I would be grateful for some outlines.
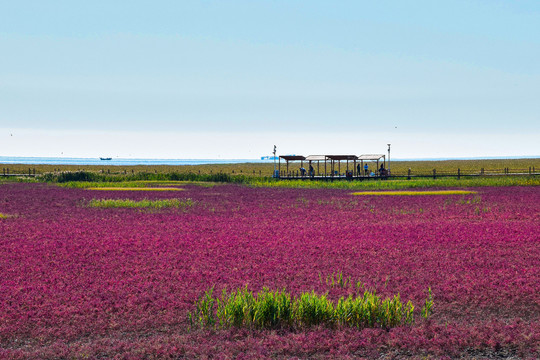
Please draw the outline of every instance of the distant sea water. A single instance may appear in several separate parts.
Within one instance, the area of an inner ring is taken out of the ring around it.
[[[139,159],[113,158],[110,160],[102,160],[99,158],[79,158],[57,157],[12,157],[0,156],[0,164],[32,164],[36,165],[40,164],[51,165],[118,165],[122,166],[137,165],[193,165],[216,164],[256,163],[269,162],[258,159]]]
[[[119,158],[113,158],[110,160],[102,160],[99,158],[79,158],[57,157],[16,157],[0,156],[0,164],[32,164],[36,165],[40,164],[55,165],[117,165],[121,166],[138,165],[193,165],[216,164],[262,163],[273,163],[273,160],[249,159],[141,159]],[[392,158],[393,161],[430,161],[453,160],[470,160],[493,159],[509,159],[532,158],[539,158],[540,156],[509,156],[507,157],[483,157],[455,158],[422,158],[408,159]]]

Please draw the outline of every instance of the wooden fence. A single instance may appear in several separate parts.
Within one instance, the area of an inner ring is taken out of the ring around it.
[[[279,178],[285,180],[291,179],[336,180],[345,180],[386,179],[391,178],[395,179],[432,178],[455,177],[459,178],[464,177],[499,176],[535,176],[540,175],[540,169],[538,170],[533,167],[523,168],[481,169],[473,170],[469,169],[463,170],[459,168],[453,171],[432,169],[431,171],[417,171],[410,169],[406,171],[399,171],[384,175],[377,174],[373,175],[359,174],[355,172],[333,174],[315,174],[311,177],[307,171],[302,174],[299,170],[288,172],[282,169]],[[3,167],[0,177],[36,177],[36,168],[28,168],[27,172],[20,169],[14,170],[7,167]],[[231,175],[248,175],[266,177],[272,176],[272,173],[268,174],[260,170],[245,171],[239,170],[227,172],[220,170],[215,173],[227,173]],[[113,173],[108,169],[98,171],[98,173],[107,174],[135,174],[134,170],[119,169]],[[60,169],[53,170],[60,172]],[[200,169],[197,174],[201,174]],[[214,173],[210,169],[210,174]]]
[[[459,168],[453,171],[446,170],[441,172],[434,168],[430,171],[414,171],[410,169],[406,172],[401,171],[383,175],[379,174],[370,175],[351,173],[345,173],[332,175],[330,174],[315,174],[311,176],[307,173],[302,174],[299,170],[295,171],[280,171],[280,179],[287,180],[292,179],[335,180],[350,180],[381,179],[386,179],[390,178],[394,179],[433,178],[433,179],[447,177],[459,178],[464,177],[513,176],[535,176],[540,175],[540,171],[537,171],[534,166],[529,168],[515,169],[508,168],[498,169],[487,169],[482,168],[479,170],[463,170]]]

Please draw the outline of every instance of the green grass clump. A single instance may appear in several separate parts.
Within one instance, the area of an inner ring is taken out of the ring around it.
[[[361,295],[356,296],[350,295],[346,298],[342,297],[336,302],[331,301],[326,294],[319,295],[314,292],[305,292],[295,297],[283,290],[270,290],[266,288],[255,294],[246,288],[238,289],[229,293],[224,289],[220,297],[214,297],[212,287],[196,302],[194,314],[188,313],[188,319],[193,323],[206,327],[210,326],[264,329],[289,328],[306,328],[321,325],[330,327],[343,326],[362,328],[372,328],[376,327],[390,328],[414,323],[414,306],[410,301],[403,305],[399,294],[384,300],[375,293],[367,290]],[[422,317],[427,319],[431,314],[433,303],[431,291],[422,312]]]
[[[292,317],[292,303],[291,296],[283,291],[271,291],[265,288],[255,296],[245,288],[228,293],[224,290],[220,298],[216,299],[216,314],[220,327],[241,327],[243,326],[251,328],[274,328],[289,324]]]
[[[87,206],[91,207],[100,208],[149,208],[153,209],[174,208],[181,208],[185,209],[193,206],[193,202],[191,199],[187,199],[183,200],[175,199],[153,200],[145,199],[138,201],[133,200],[129,199],[93,199],[88,202]]]
[[[4,219],[8,217],[7,215],[0,213],[0,219]]]
[[[182,191],[184,190],[180,188],[166,187],[152,187],[154,188],[148,187],[88,187],[87,190],[108,191]]]

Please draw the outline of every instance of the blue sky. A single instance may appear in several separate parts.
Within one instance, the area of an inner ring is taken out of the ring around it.
[[[389,141],[397,157],[455,157],[540,155],[540,3],[536,1],[287,1],[20,1],[0,1],[0,155],[18,156],[100,156],[182,158],[255,158],[269,153],[275,143],[280,153],[365,153],[384,152]]]

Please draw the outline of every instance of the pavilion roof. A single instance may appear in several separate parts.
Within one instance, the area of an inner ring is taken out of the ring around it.
[[[307,162],[308,161],[322,161],[326,160],[326,155],[310,155],[306,157]]]
[[[333,160],[356,160],[359,158],[355,155],[326,155],[327,158]]]
[[[279,157],[287,161],[300,160],[304,160],[307,159],[303,156],[299,155],[280,155]]]
[[[358,160],[378,160],[386,156],[383,154],[364,154],[357,157]]]
[[[359,156],[353,155],[311,155],[307,156],[297,155],[281,155],[278,157],[287,161],[298,161],[302,160],[313,161],[319,161],[332,160],[336,161],[351,160],[365,160],[369,161],[370,160],[375,161],[385,157],[385,154],[364,154]]]

